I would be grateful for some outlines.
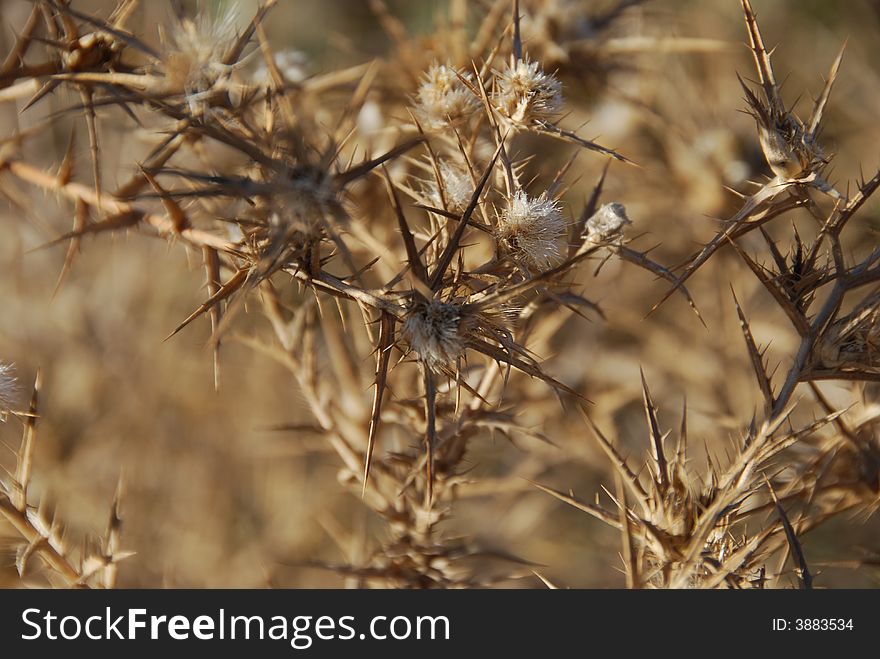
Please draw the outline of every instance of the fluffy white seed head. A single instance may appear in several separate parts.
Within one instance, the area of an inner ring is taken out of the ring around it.
[[[602,243],[620,237],[626,226],[632,224],[626,213],[625,207],[618,203],[607,203],[600,207],[587,221],[585,227],[588,240],[594,243]]]
[[[14,369],[12,365],[0,363],[0,420],[4,419],[7,414],[15,407],[18,393],[18,384],[14,374]]]
[[[429,180],[422,180],[423,193],[431,204],[438,208],[442,208],[445,200],[446,209],[453,212],[461,212],[466,208],[472,197],[475,187],[469,171],[462,167],[443,160],[438,166],[443,195],[439,192],[436,177],[432,174]]]
[[[538,62],[530,62],[526,60],[520,60],[514,64],[508,63],[504,69],[497,74],[493,100],[500,114],[516,125],[526,125],[535,120],[548,120],[561,111],[563,103],[561,83],[551,74],[545,73]]]
[[[461,80],[455,69],[451,66],[434,64],[429,68],[418,90],[416,100],[416,116],[427,128],[436,129],[469,116],[479,107],[479,100]],[[471,79],[471,75],[466,73],[461,75],[467,80]]]
[[[200,10],[194,18],[185,18],[174,22],[163,41],[165,51],[164,70],[166,82],[172,90],[184,93],[193,112],[203,114],[206,97],[217,87],[219,82],[231,74],[231,67],[221,63],[238,37],[236,19],[238,14],[233,8],[217,17],[208,11]]]
[[[445,162],[440,165],[440,175],[444,188],[444,194],[450,209],[454,211],[462,211],[466,208],[474,193],[475,187],[470,172],[463,168]]]
[[[560,210],[559,203],[543,194],[536,198],[531,198],[523,191],[517,191],[509,201],[508,205],[499,218],[498,237],[503,246],[507,248],[514,257],[539,270],[546,270],[557,262],[561,256],[560,238],[564,235],[566,223]]]
[[[420,302],[415,305],[405,320],[401,330],[402,336],[423,363],[432,368],[453,363],[462,353],[464,348],[460,330],[462,319],[461,308],[454,304],[433,300],[428,302]]]

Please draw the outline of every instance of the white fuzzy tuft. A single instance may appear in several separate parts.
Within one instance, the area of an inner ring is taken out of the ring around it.
[[[514,125],[527,125],[533,121],[550,119],[561,111],[563,103],[561,83],[551,74],[545,73],[538,62],[530,62],[521,59],[514,65],[508,64],[503,71],[497,74],[495,91],[493,100],[499,112]]]
[[[401,330],[402,336],[425,364],[432,368],[454,362],[462,353],[463,345],[460,335],[461,311],[459,307],[453,304],[433,300],[426,303],[419,303],[406,318]]]
[[[436,129],[466,117],[473,113],[479,107],[479,100],[461,80],[453,67],[435,64],[430,67],[417,92],[416,113],[419,119],[427,128]],[[461,76],[467,80],[472,78],[466,73]]]
[[[557,201],[551,199],[544,194],[536,198],[529,198],[525,192],[517,190],[499,219],[498,236],[504,246],[517,258],[525,261],[527,265],[542,270],[546,270],[558,261],[561,256],[560,240],[564,233],[566,224]]]
[[[442,208],[445,200],[446,209],[453,212],[461,212],[466,208],[472,197],[475,187],[469,172],[460,166],[444,161],[438,166],[443,195],[440,194],[435,175],[428,180],[422,180],[421,184],[425,195],[430,203],[437,208]]]
[[[618,203],[607,203],[598,209],[587,221],[585,227],[588,239],[592,242],[599,243],[621,236],[626,225],[632,224],[626,213],[625,207]]]
[[[227,81],[233,68],[222,63],[238,37],[237,22],[238,13],[233,6],[226,13],[216,16],[207,11],[199,11],[194,19],[184,18],[174,23],[163,45],[166,50],[165,61],[165,79],[173,90],[184,93],[193,114],[202,115],[207,112],[206,102],[211,93]]]

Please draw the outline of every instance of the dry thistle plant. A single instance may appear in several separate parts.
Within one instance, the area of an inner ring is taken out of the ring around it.
[[[617,470],[617,489],[611,497],[617,512],[547,488],[550,493],[622,530],[624,566],[630,587],[759,587],[780,581],[789,555],[802,588],[812,588],[812,576],[798,537],[846,509],[873,513],[878,500],[875,439],[863,434],[859,439],[842,419],[846,411],[832,408],[815,383],[825,379],[873,382],[877,376],[872,340],[877,306],[878,250],[851,261],[845,257],[840,241],[844,229],[880,184],[880,174],[860,184],[854,194],[841,195],[823,177],[829,158],[817,143],[821,120],[844,54],[841,50],[806,125],[783,105],[773,69],[749,0],[741,1],[763,97],[756,95],[740,78],[749,108],[757,123],[760,147],[774,177],[748,198],[723,231],[686,264],[676,283],[681,285],[723,245],[730,244],[785,314],[800,336],[800,344],[782,381],[777,387],[739,301],[733,296],[746,347],[764,403],[763,412],[753,418],[724,465],[711,463],[703,484],[688,473],[686,407],[674,454],[669,456],[655,406],[642,376],[652,455],[646,472],[635,470],[594,424],[591,429]],[[807,207],[819,229],[813,242],[804,245],[795,227],[793,252],[784,256],[763,226],[799,207]],[[800,384],[809,384],[825,414],[800,426],[791,419],[797,405],[795,394]],[[826,446],[844,445],[861,456],[855,473],[848,465],[852,455],[843,457],[833,450],[806,459],[786,449],[811,442]],[[747,233],[759,232],[774,264],[768,267],[757,262],[740,244]],[[822,211],[811,190],[833,198],[831,211]],[[766,523],[766,511],[775,511],[776,520]],[[768,570],[767,562],[776,555],[778,563]],[[789,521],[792,509],[797,510],[797,520]]]
[[[529,557],[449,532],[447,523],[466,506],[473,447],[488,436],[536,445],[549,438],[522,419],[539,391],[565,414],[581,408],[619,480],[609,506],[585,502],[541,484],[540,488],[621,530],[627,584],[633,587],[745,587],[783,584],[789,556],[804,587],[813,579],[798,537],[842,511],[871,512],[878,502],[876,411],[855,422],[824,397],[816,381],[877,381],[878,251],[853,261],[841,244],[842,233],[880,183],[880,174],[843,195],[828,180],[830,153],[819,144],[821,122],[841,63],[842,51],[806,123],[786,108],[750,4],[741,3],[759,78],[758,92],[741,80],[771,174],[711,242],[678,269],[668,269],[642,248],[625,205],[603,197],[616,171],[636,170],[630,157],[582,135],[568,120],[567,81],[584,82],[586,60],[596,75],[589,88],[600,88],[623,54],[659,47],[657,40],[625,41],[606,34],[640,2],[621,0],[587,23],[567,22],[575,3],[546,0],[453,1],[429,38],[414,37],[380,0],[369,4],[394,46],[385,59],[307,76],[296,57],[272,48],[265,20],[279,2],[263,0],[250,18],[201,7],[191,16],[177,3],[156,35],[134,29],[139,0],[121,0],[107,15],[92,16],[64,0],[35,0],[0,73],[4,101],[18,101],[29,114],[52,96],[73,92],[77,101],[51,120],[83,116],[90,141],[90,180],[84,181],[73,136],[60,167],[51,170],[27,159],[27,131],[4,142],[0,169],[9,188],[36,187],[72,206],[72,228],[47,244],[68,246],[57,285],[63,286],[87,237],[100,249],[102,234],[139,233],[162,238],[204,267],[206,290],[201,303],[172,330],[169,339],[195,323],[209,324],[215,388],[237,387],[237,373],[223,371],[225,345],[243,344],[285,368],[314,421],[286,428],[313,431],[337,458],[339,481],[382,523],[370,551],[354,552],[352,537],[334,532],[349,562],[307,560],[309,566],[331,569],[361,587],[479,587],[530,575]],[[670,283],[695,313],[697,326],[705,321],[685,283],[720,250],[730,244],[802,337],[781,384],[773,379],[739,302],[734,302],[764,408],[735,442],[728,460],[701,474],[689,462],[686,411],[672,452],[646,381],[642,381],[651,456],[646,469],[636,469],[593,419],[590,387],[558,374],[545,362],[555,331],[565,323],[602,321],[592,282],[604,267]],[[117,496],[107,533],[72,557],[55,523],[27,504],[37,410],[35,392],[13,476],[2,484],[2,512],[24,542],[16,563],[22,578],[36,555],[61,585],[112,587],[122,558]],[[129,178],[110,185],[102,136],[121,121],[137,125],[148,146],[128,163]],[[800,208],[810,212],[817,234],[784,255],[768,232],[769,224]],[[568,201],[580,161],[598,160],[602,175],[581,204]],[[796,409],[800,384],[812,386],[819,417],[802,422]],[[535,168],[544,142],[564,151],[568,161]],[[759,234],[773,263],[766,267],[746,251]],[[13,406],[5,367],[0,367],[0,410]],[[684,39],[673,49],[698,52],[707,44]]]

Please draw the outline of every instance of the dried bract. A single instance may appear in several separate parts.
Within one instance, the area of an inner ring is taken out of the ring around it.
[[[835,369],[852,369],[880,373],[880,295],[875,294],[862,302],[850,313],[834,322],[825,333],[817,351],[819,365],[824,368]]]

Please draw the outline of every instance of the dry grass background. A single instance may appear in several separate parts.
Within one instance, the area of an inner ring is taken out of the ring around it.
[[[0,191],[20,204],[0,209],[0,360],[15,363],[24,407],[37,367],[44,378],[30,495],[52,503],[72,548],[89,534],[101,537],[121,473],[122,547],[137,552],[120,564],[118,585],[130,587],[337,587],[346,577],[311,564],[357,563],[380,543],[385,526],[337,476],[340,461],[318,432],[272,430],[273,425],[313,423],[301,391],[284,367],[245,346],[230,342],[223,347],[220,391],[214,393],[209,323],[202,318],[168,341],[162,340],[206,298],[200,254],[138,232],[87,237],[65,285],[52,297],[66,248],[29,251],[70,229],[71,206],[2,174]],[[739,3],[732,0],[652,1],[625,10],[609,32],[620,39],[587,56],[600,70],[554,65],[551,50],[539,53],[549,71],[560,68],[570,128],[590,120],[582,132],[636,161],[640,167],[611,163],[602,199],[625,204],[638,245],[661,264],[676,265],[717,232],[717,218],[731,216],[741,204],[724,186],[740,189],[768,172],[735,73],[754,78]],[[705,328],[678,295],[645,319],[669,286],[645,271],[614,259],[593,279],[591,263],[580,267],[583,295],[600,305],[606,318],[567,316],[547,328],[544,370],[589,397],[589,414],[637,464],[648,450],[639,368],[643,367],[665,429],[677,428],[683,397],[687,397],[693,463],[699,471],[705,455],[727,455],[762,404],[737,319],[730,286],[747,313],[757,343],[770,346],[766,360],[783,374],[800,341],[783,314],[729,246],[700,269],[687,284],[705,320]],[[465,463],[471,483],[463,487],[443,532],[535,563],[534,570],[560,587],[623,587],[620,532],[536,489],[532,480],[590,501],[603,485],[614,492],[613,469],[573,405],[563,409],[544,382],[518,379],[520,424],[538,429],[553,445],[523,436],[512,442],[485,433],[473,439]],[[880,136],[880,4],[866,0],[841,2],[756,0],[759,19],[779,77],[789,104],[804,90],[816,95],[842,41],[849,41],[827,116],[823,140],[836,153],[831,180],[843,183],[877,171]],[[395,54],[368,3],[339,0],[280,0],[265,28],[272,46],[305,51],[313,74]],[[818,587],[877,587],[878,519],[847,513],[800,537]],[[153,138],[117,111],[100,111],[104,186],[108,190],[130,177]],[[87,182],[89,145],[82,117],[63,115],[22,145],[23,160],[49,169],[61,163],[74,124],[81,181]],[[76,93],[61,89],[23,114],[21,101],[0,103],[3,137],[41,124],[48,115],[78,101]],[[525,170],[548,182],[575,150],[567,144],[525,136],[519,150],[536,154]],[[605,167],[606,158],[584,151],[567,175],[566,203],[579,208]],[[388,2],[388,7],[414,32],[428,33],[447,2]],[[476,556],[474,569],[484,578],[513,572],[503,587],[543,587],[531,569]],[[826,382],[820,388],[835,405],[877,402],[877,384]],[[849,229],[847,250],[876,245],[880,206],[872,200]],[[27,1],[3,0],[0,9],[2,52],[8,52],[31,9]],[[171,16],[163,2],[148,2],[136,11],[129,28],[155,45],[155,25]],[[13,420],[1,425],[2,464],[14,471],[21,424]],[[15,565],[16,544],[11,539],[0,548],[0,586],[21,585]],[[249,311],[235,320],[242,334],[269,331],[265,319]],[[613,3],[548,1],[523,5],[569,6],[590,16]],[[115,2],[75,2],[80,11],[105,15]],[[770,230],[784,248],[790,243],[790,224],[785,219]],[[370,135],[367,118],[356,140],[384,145],[382,136]],[[240,2],[242,26],[253,15],[257,2]],[[751,233],[740,242],[752,254],[764,246]],[[778,585],[797,584],[791,562]],[[380,107],[384,116],[407,117],[400,107]],[[376,103],[393,77],[378,77]],[[363,372],[372,374],[375,358],[363,354]],[[474,15],[494,3],[473,1]],[[418,397],[415,391],[394,391],[396,398]],[[29,581],[44,582],[37,569]]]

